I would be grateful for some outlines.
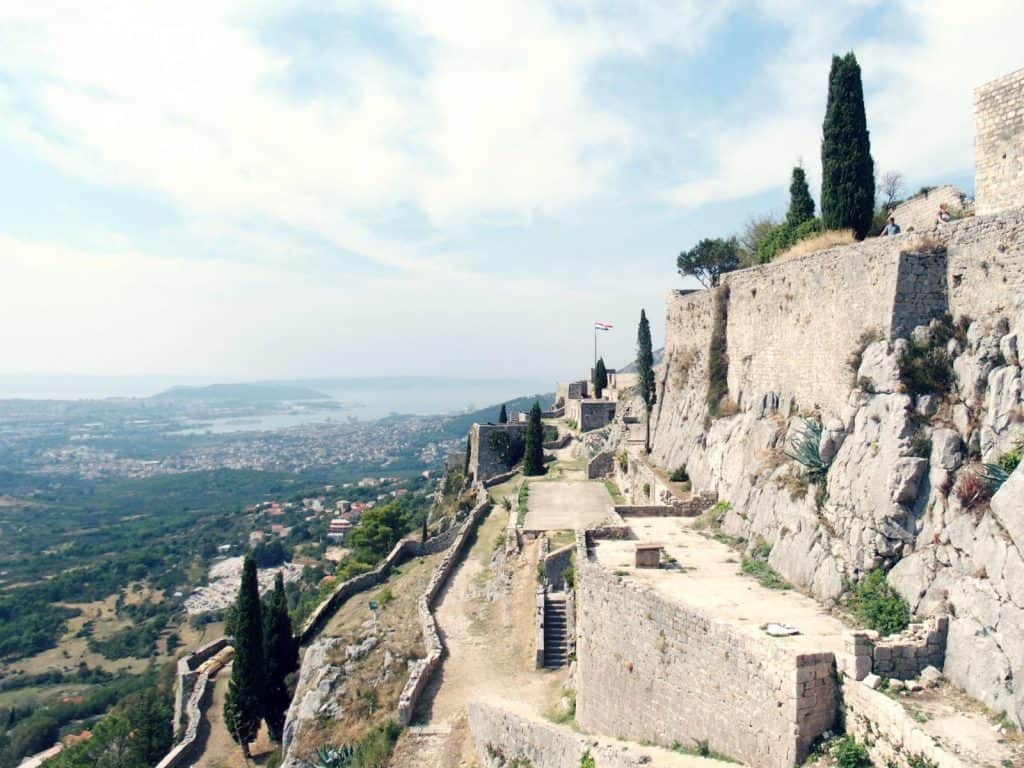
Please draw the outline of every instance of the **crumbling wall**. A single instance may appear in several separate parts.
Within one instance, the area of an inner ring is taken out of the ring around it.
[[[806,654],[784,651],[765,642],[758,642],[692,609],[668,601],[634,583],[621,580],[596,563],[577,557],[577,720],[583,728],[632,740],[664,744],[706,742],[711,749],[749,764],[771,768],[789,768],[806,757],[813,739],[832,726],[836,712],[835,659],[831,653]]]

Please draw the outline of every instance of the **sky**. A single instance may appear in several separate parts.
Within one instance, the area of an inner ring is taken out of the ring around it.
[[[563,379],[584,374],[592,359],[594,320],[615,325],[599,342],[610,368],[632,359],[640,308],[649,313],[656,346],[661,344],[665,294],[688,284],[675,272],[675,255],[701,238],[731,235],[753,216],[784,213],[791,167],[803,163],[816,199],[820,175],[820,136],[831,55],[854,50],[862,67],[875,168],[902,172],[908,193],[925,184],[952,183],[973,190],[972,89],[1023,64],[1024,5],[1018,0],[876,2],[636,0],[308,2],[0,0],[0,373],[168,374],[238,380],[385,375],[524,376]]]

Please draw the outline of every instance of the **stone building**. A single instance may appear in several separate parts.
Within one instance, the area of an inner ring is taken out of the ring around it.
[[[974,100],[975,120],[975,189],[977,215],[984,215],[996,213],[1024,204],[1024,67],[982,85],[975,90]]]

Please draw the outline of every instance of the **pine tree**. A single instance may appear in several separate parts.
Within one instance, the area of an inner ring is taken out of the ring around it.
[[[543,427],[541,419],[541,411],[539,402],[535,401],[530,411],[526,429],[523,465],[523,474],[527,476],[540,475],[544,473],[543,434]]]
[[[498,424],[504,424],[508,423],[508,417],[505,403],[504,405],[503,403],[500,408],[498,419]]]
[[[131,752],[137,765],[142,766],[154,765],[159,762],[170,747],[173,739],[172,726],[173,714],[168,697],[163,690],[148,688],[126,699],[123,706],[130,722],[132,735]]]
[[[821,204],[823,225],[826,230],[852,228],[857,238],[861,239],[867,234],[872,222],[875,195],[874,166],[870,151],[870,136],[867,128],[860,68],[853,53],[849,52],[845,57],[834,56],[830,74],[827,106],[823,127]]]
[[[256,564],[251,555],[247,555],[244,562],[240,588],[236,605],[236,614],[232,671],[223,711],[224,721],[233,739],[241,745],[244,757],[249,758],[249,744],[256,738],[263,713],[263,702],[265,690],[264,673],[263,631]]]
[[[601,399],[603,392],[608,376],[606,367],[602,357],[598,359],[593,372],[593,378],[594,398]]]
[[[786,224],[790,229],[795,229],[804,223],[813,219],[815,214],[815,205],[808,188],[805,171],[801,166],[793,167],[790,189],[790,203],[786,218]]]
[[[653,354],[650,327],[644,310],[642,308],[638,329],[636,362],[638,373],[639,392],[645,406],[645,452],[650,453],[650,421],[651,411],[656,401],[656,391],[653,367]]]
[[[264,701],[264,715],[271,738],[275,741],[280,741],[290,700],[286,677],[298,667],[298,649],[293,634],[282,574],[279,570],[276,577],[275,585],[264,620],[264,650],[266,691]]]

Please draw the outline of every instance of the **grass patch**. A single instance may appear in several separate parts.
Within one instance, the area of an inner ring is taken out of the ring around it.
[[[855,242],[855,237],[852,229],[845,229],[841,230],[832,230],[801,240],[775,257],[771,263],[779,263],[797,258],[840,245],[845,245]]]
[[[764,561],[750,557],[745,556],[742,560],[741,569],[744,574],[754,577],[763,586],[770,589],[783,590],[791,589],[791,585],[784,580]]]
[[[393,601],[393,595],[390,587],[386,587],[376,594],[376,600],[381,609],[386,608],[389,603]]]
[[[720,501],[695,519],[692,528],[698,530],[719,531],[726,515],[732,508],[731,502],[726,501]]]
[[[517,522],[517,526],[522,526],[528,510],[529,484],[523,481],[518,493]]]
[[[604,480],[604,484],[610,496],[612,497],[614,504],[619,505],[624,504],[625,500],[617,484],[613,480],[608,479]]]
[[[669,749],[674,752],[687,755],[707,758],[729,763],[738,763],[728,756],[712,750],[706,740],[699,740],[692,746],[685,745],[678,741],[675,741],[670,745]]]

